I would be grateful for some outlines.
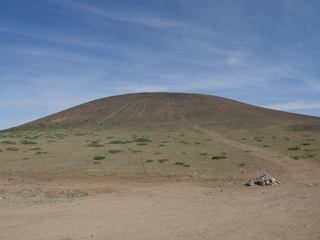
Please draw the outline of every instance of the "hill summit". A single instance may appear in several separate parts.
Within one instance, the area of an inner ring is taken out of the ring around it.
[[[95,100],[71,108],[29,123],[33,125],[48,122],[55,124],[70,124],[76,122],[95,122],[99,123],[110,122],[148,122],[171,121],[196,122],[202,122],[218,120],[273,119],[314,118],[312,117],[273,110],[255,106],[224,98],[216,96],[199,94],[175,93],[153,93],[139,93],[120,95]]]

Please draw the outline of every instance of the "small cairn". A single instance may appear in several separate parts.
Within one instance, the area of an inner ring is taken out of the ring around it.
[[[256,184],[256,185],[263,186],[270,186],[283,184],[283,181],[281,180],[277,180],[266,173],[264,172],[259,175],[261,175],[260,178],[257,178],[251,179],[244,185],[248,186],[252,186]]]

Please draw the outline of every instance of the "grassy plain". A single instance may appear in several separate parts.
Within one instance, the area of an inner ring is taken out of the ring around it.
[[[215,121],[210,123],[149,123],[88,125],[82,128],[43,128],[23,130],[18,128],[0,132],[1,151],[0,176],[4,179],[11,179],[18,181],[29,179],[35,181],[48,182],[68,179],[76,181],[103,181],[107,179],[111,181],[191,181],[208,184],[213,186],[241,184],[250,177],[255,177],[260,171],[265,171],[274,176],[280,176],[286,171],[283,167],[251,154],[250,145],[271,153],[277,153],[280,160],[283,156],[290,157],[292,161],[308,161],[320,164],[320,131],[312,129],[302,129],[297,126],[314,126],[315,122],[254,121],[250,122],[242,121]],[[212,131],[225,138],[248,146],[248,150],[241,149],[213,138],[205,131]],[[9,151],[9,147],[15,147],[19,151]],[[151,140],[149,141],[134,141],[139,138]],[[106,158],[97,160],[95,156],[101,156]],[[287,150],[297,146],[299,150]],[[147,174],[145,176],[141,157]],[[185,164],[174,164],[179,161]]]

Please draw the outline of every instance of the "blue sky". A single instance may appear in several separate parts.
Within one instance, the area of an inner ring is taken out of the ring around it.
[[[174,92],[201,93],[219,96],[258,106],[316,116],[320,115],[320,0],[270,0],[266,1],[248,0],[120,0],[11,0],[0,2],[0,129],[4,129],[22,124],[92,100],[115,95],[138,92]]]

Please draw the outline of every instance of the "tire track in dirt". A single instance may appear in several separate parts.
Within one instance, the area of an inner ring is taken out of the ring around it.
[[[125,108],[130,104],[128,103],[126,104],[120,108],[118,109],[114,112],[105,118],[105,120],[109,119]]]
[[[299,160],[294,160],[290,158],[280,154],[277,152],[271,152],[266,150],[260,149],[256,147],[237,142],[223,137],[216,133],[208,130],[202,129],[197,125],[194,125],[194,128],[203,132],[209,135],[218,141],[223,143],[240,149],[245,151],[250,150],[253,155],[260,158],[276,164],[280,167],[286,171],[290,173],[291,177],[296,181],[303,179],[315,174],[316,171],[319,175],[319,169],[315,168],[314,164]]]

